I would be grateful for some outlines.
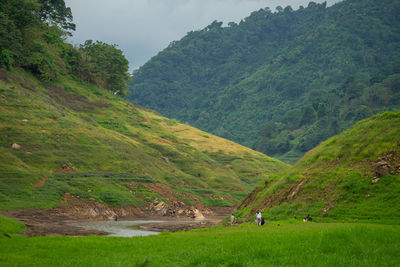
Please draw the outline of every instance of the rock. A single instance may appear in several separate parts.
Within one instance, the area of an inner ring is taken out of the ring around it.
[[[376,184],[380,179],[381,178],[375,177],[374,178],[371,182],[371,183]]]
[[[185,214],[185,210],[181,209],[180,208],[177,212],[178,215],[184,215]]]
[[[196,220],[201,220],[205,219],[205,218],[201,212],[197,209],[194,210],[194,215]]]
[[[170,164],[169,159],[166,157],[162,157],[163,160],[168,164]]]
[[[12,149],[19,150],[21,149],[21,146],[19,144],[15,143],[12,144]]]
[[[171,211],[166,203],[162,202],[154,202],[151,208],[154,211],[158,214],[162,216],[166,216],[171,214]],[[155,204],[156,203],[158,204]]]
[[[375,173],[375,174],[377,177],[381,177],[389,174],[390,170],[389,165],[386,161],[382,160],[376,164]]]
[[[154,210],[157,211],[157,212],[162,210],[168,208],[167,204],[163,202],[155,202]]]

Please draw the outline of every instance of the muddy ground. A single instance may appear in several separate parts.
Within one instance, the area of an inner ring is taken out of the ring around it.
[[[0,214],[25,224],[27,227],[26,236],[40,236],[61,235],[76,236],[99,235],[107,235],[107,232],[78,227],[69,225],[73,222],[104,220],[110,220],[108,207],[105,211],[101,203],[96,206],[92,204],[89,209],[83,209],[83,207],[70,206],[46,210],[34,209],[36,210],[20,210],[0,211]],[[126,208],[114,208],[118,215],[113,217],[112,220],[169,220],[172,222],[154,223],[139,226],[140,229],[159,232],[166,231],[174,232],[177,231],[185,231],[198,228],[202,228],[214,226],[220,223],[221,219],[228,215],[232,210],[232,208],[226,207],[209,208],[210,212],[205,216],[205,220],[195,220],[188,222],[177,222],[174,220],[181,219],[179,220],[189,219],[188,217],[166,216],[160,216],[145,209],[141,210],[136,208],[130,208],[128,213]],[[93,214],[94,209],[97,213],[93,216],[88,216]]]

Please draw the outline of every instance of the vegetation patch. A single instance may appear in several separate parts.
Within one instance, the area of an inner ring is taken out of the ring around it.
[[[192,265],[213,266],[235,265],[240,266],[265,265],[269,266],[278,265],[287,266],[298,265],[321,266],[358,266],[362,265],[381,266],[395,266],[398,261],[398,251],[400,247],[400,232],[398,226],[391,226],[367,224],[331,224],[297,223],[292,221],[268,223],[261,227],[249,224],[233,227],[222,227],[194,230],[189,232],[165,233],[157,236],[126,238],[92,236],[88,237],[65,237],[61,236],[47,237],[0,239],[0,259],[4,265],[28,265],[33,266],[54,265],[62,261],[64,266],[89,265],[126,265],[169,266],[173,265],[184,266]],[[168,247],[164,244],[174,244]]]
[[[303,217],[310,213],[315,220],[320,221],[338,220],[355,222],[359,221],[378,222],[391,224],[398,223],[400,219],[397,215],[400,187],[400,153],[399,146],[400,112],[387,112],[362,121],[343,133],[328,140],[309,152],[296,165],[277,174],[271,175],[243,202],[240,208],[244,220],[252,220],[256,209],[262,209],[265,217],[274,220],[288,218],[295,216]]]

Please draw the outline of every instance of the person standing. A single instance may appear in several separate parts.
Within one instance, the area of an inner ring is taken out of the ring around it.
[[[232,226],[234,223],[235,215],[234,217],[233,212],[230,217],[230,222]]]
[[[261,225],[262,218],[262,214],[261,214],[260,210],[257,210],[256,215],[256,219],[257,225]]]

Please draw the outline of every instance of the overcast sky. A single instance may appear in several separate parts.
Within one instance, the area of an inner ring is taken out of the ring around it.
[[[222,21],[226,24],[231,21],[237,22],[246,17],[252,12],[261,8],[270,7],[273,12],[278,5],[285,7],[290,4],[293,9],[297,9],[301,5],[307,7],[309,0],[112,0],[65,0],[66,6],[71,7],[74,20],[77,28],[70,42],[74,44],[79,44],[89,39],[102,41],[111,44],[117,44],[129,61],[131,70],[140,66],[166,47],[172,41],[180,39],[189,31],[202,29],[215,20]],[[327,0],[327,4],[332,5],[340,0]],[[313,0],[320,3],[324,0]]]

